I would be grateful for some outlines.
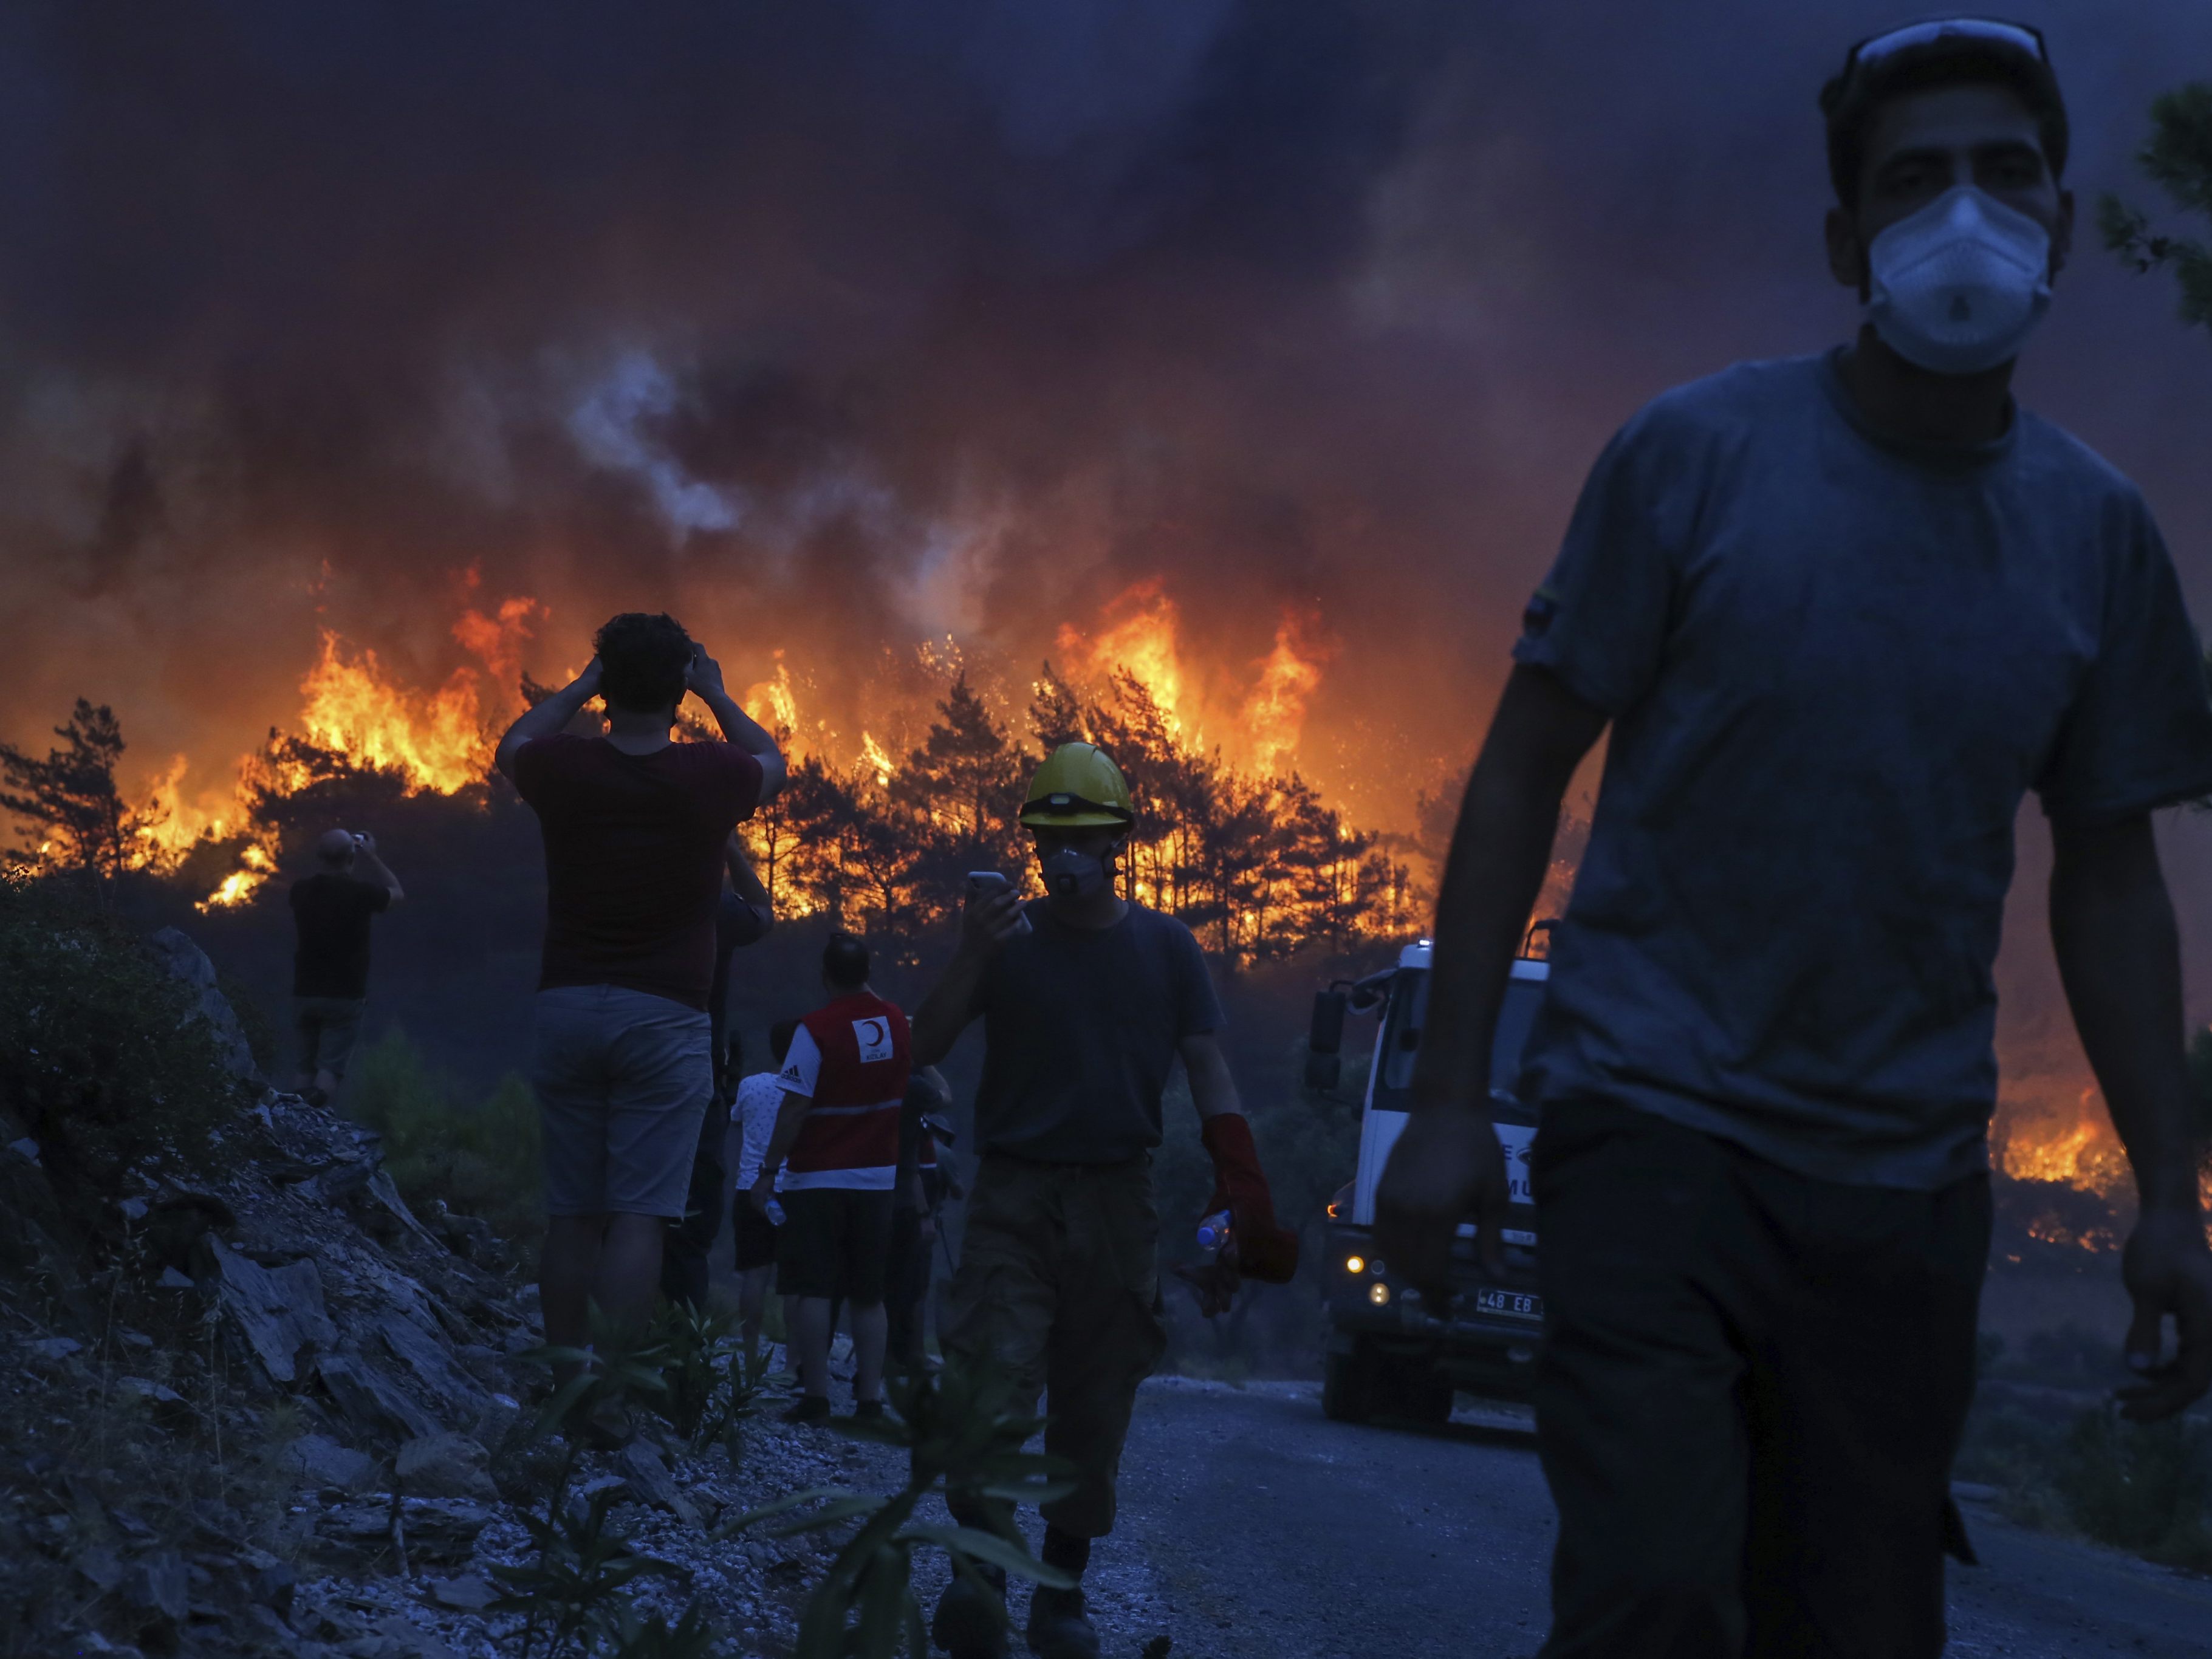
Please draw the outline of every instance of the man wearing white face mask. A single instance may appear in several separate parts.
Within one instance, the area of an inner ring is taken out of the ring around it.
[[[1544,1465],[1559,1512],[1549,1655],[1936,1655],[1944,1644],[1942,1550],[1966,1548],[1947,1484],[1972,1391],[1977,1306],[1991,1226],[1986,1134],[1996,1086],[1992,974],[2021,797],[2033,789],[2052,826],[2051,933],[2077,1029],[2135,1169],[2141,1216],[2126,1250],[2131,1416],[2170,1416],[2212,1384],[2212,1267],[2196,1190],[2176,933],[2149,824],[2153,809],[2212,792],[2212,726],[2199,646],[2149,510],[2126,479],[2065,434],[2014,405],[2009,379],[2070,246],[2066,114],[2039,33],[1971,17],[1912,25],[1862,42],[1821,97],[1836,204],[1826,222],[1830,267],[1863,309],[1856,342],[1820,357],[1741,366],[1656,399],[1614,438],[1588,481],[1554,568],[1529,605],[1513,670],[1470,782],[1444,879],[1413,1113],[1378,1189],[1377,1247],[1400,1272],[1441,1284],[1455,1225],[1471,1216],[1494,1255],[1507,1183],[1483,1103],[1495,1011],[1546,866],[1563,790],[1608,725],[1607,770],[1520,1091],[1544,1105],[1534,1162],[1547,1332],[1535,1389]]]

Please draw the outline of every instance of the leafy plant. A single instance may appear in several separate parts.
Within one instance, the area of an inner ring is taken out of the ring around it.
[[[76,884],[0,872],[0,1102],[37,1142],[58,1188],[112,1188],[131,1162],[166,1146],[196,1151],[204,1144],[207,1131],[233,1110],[235,1091],[190,990],[153,959],[143,945],[99,910]]]
[[[491,1604],[491,1610],[527,1614],[521,1659],[530,1659],[540,1617],[550,1613],[553,1628],[545,1659],[555,1659],[572,1639],[587,1653],[596,1636],[623,1640],[621,1593],[633,1580],[647,1573],[680,1577],[683,1568],[635,1551],[624,1535],[608,1528],[607,1512],[621,1489],[609,1486],[594,1493],[582,1507],[555,1505],[543,1516],[525,1512],[520,1519],[539,1552],[535,1564],[503,1569],[499,1574],[509,1594]]]
[[[2203,1571],[2212,1567],[2212,1429],[2184,1418],[2139,1427],[2118,1420],[2107,1412],[2083,1413],[2069,1434],[2056,1482],[2075,1523],[2091,1537],[2163,1562]]]
[[[2182,209],[2212,218],[2212,83],[2197,82],[2168,92],[2155,99],[2151,108],[2152,135],[2137,155],[2138,166]],[[2106,247],[2144,273],[2169,265],[2174,270],[2181,292],[2180,314],[2185,323],[2212,327],[2212,252],[2197,240],[2154,233],[2148,214],[2108,192],[2099,202],[2099,226]]]
[[[794,1659],[885,1659],[902,1651],[910,1659],[927,1659],[929,1650],[923,1617],[911,1585],[912,1553],[918,1546],[940,1547],[961,1577],[981,1584],[988,1567],[1059,1589],[1075,1581],[1030,1556],[1012,1519],[1015,1504],[1045,1502],[1072,1491],[1062,1461],[1019,1451],[1040,1423],[1012,1409],[1012,1382],[1000,1370],[951,1360],[938,1376],[910,1375],[886,1381],[891,1409],[881,1420],[840,1422],[844,1433],[907,1449],[910,1472],[905,1488],[888,1496],[865,1496],[830,1487],[805,1490],[748,1513],[718,1530],[719,1538],[818,1505],[772,1531],[781,1537],[860,1522],[810,1598],[799,1630]],[[992,1528],[915,1524],[915,1510],[941,1482],[949,1497],[979,1503],[991,1517]]]
[[[551,1370],[557,1380],[525,1437],[540,1443],[558,1437],[563,1444],[540,1514],[524,1510],[521,1519],[538,1552],[535,1563],[498,1571],[507,1595],[492,1604],[493,1610],[526,1615],[520,1659],[531,1659],[542,1620],[550,1619],[553,1630],[544,1659],[555,1659],[572,1640],[581,1652],[612,1644],[617,1654],[643,1659],[697,1623],[690,1612],[675,1632],[635,1623],[621,1594],[640,1575],[682,1576],[682,1568],[635,1551],[625,1535],[610,1528],[607,1513],[619,1489],[604,1488],[579,1507],[569,1501],[570,1490],[583,1452],[598,1434],[668,1391],[664,1372],[669,1350],[655,1333],[631,1340],[594,1311],[590,1350],[544,1346],[523,1357]],[[659,1645],[630,1649],[631,1641]]]
[[[522,1078],[510,1075],[481,1103],[465,1099],[453,1081],[434,1072],[407,1034],[394,1027],[362,1053],[350,1081],[348,1112],[384,1137],[385,1166],[410,1204],[428,1208],[432,1199],[489,1223],[497,1237],[510,1240],[533,1237],[538,1227],[543,1190],[539,1118],[532,1093]]]
[[[765,1349],[744,1346],[736,1335],[732,1316],[672,1304],[665,1309],[659,1328],[659,1343],[669,1356],[665,1370],[667,1420],[696,1451],[718,1443],[724,1444],[733,1467],[741,1460],[742,1442],[733,1431],[755,1413],[771,1375],[771,1362]]]
[[[641,1618],[632,1610],[617,1605],[611,1609],[608,1623],[611,1634],[617,1643],[610,1659],[714,1659],[721,1650],[720,1635],[696,1603],[688,1607],[672,1627],[658,1613]]]

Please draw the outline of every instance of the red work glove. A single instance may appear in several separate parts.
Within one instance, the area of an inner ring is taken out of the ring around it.
[[[1299,1252],[1298,1234],[1277,1225],[1271,1196],[1246,1117],[1226,1112],[1204,1120],[1200,1137],[1213,1161],[1218,1180],[1206,1213],[1230,1211],[1238,1269],[1246,1276],[1265,1283],[1286,1284],[1295,1274]]]

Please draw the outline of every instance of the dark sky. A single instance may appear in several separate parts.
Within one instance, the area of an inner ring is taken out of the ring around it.
[[[1610,430],[1658,389],[1741,358],[1819,349],[1849,331],[1853,304],[1825,275],[1817,87],[1854,37],[1914,14],[1858,0],[817,0],[793,3],[125,4],[52,0],[0,11],[0,599],[13,620],[0,736],[32,737],[81,691],[114,701],[147,760],[184,747],[214,769],[290,711],[321,622],[433,683],[459,660],[449,630],[473,566],[481,598],[530,592],[553,608],[531,665],[552,672],[611,608],[675,608],[750,678],[784,646],[819,700],[860,697],[916,640],[945,634],[1019,673],[1134,579],[1163,577],[1226,705],[1289,613],[1331,653],[1302,759],[1370,819],[1404,821],[1413,790],[1473,748],[1524,594],[1541,573],[1587,462]],[[2198,614],[2212,613],[2212,339],[2179,329],[2170,292],[2084,247],[2022,372],[2022,394],[2136,477],[2165,523]],[[2212,69],[2212,9],[2199,0],[2021,1],[2011,10],[2047,27],[2075,116],[2075,186],[2143,194],[2128,163],[2155,91]]]

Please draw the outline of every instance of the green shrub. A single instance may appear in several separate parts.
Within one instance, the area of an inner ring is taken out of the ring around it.
[[[2165,1563],[2200,1571],[2212,1570],[2212,1425],[2184,1419],[2146,1425],[2130,1425],[2101,1410],[2083,1413],[2069,1434],[2057,1481],[2075,1524],[2091,1537]]]
[[[460,1213],[479,1217],[509,1242],[533,1238],[541,1225],[542,1165],[538,1116],[533,1094],[522,1078],[509,1073],[483,1101],[471,1104],[451,1079],[432,1071],[414,1042],[396,1026],[362,1052],[347,1085],[349,1114],[383,1135],[386,1166],[409,1203],[427,1208],[434,1199]]]
[[[0,1101],[41,1148],[41,1157],[61,1189],[112,1190],[132,1162],[166,1146],[199,1155],[210,1129],[237,1109],[239,1091],[222,1065],[210,1031],[195,1015],[196,996],[154,958],[146,946],[67,883],[0,872]]]

